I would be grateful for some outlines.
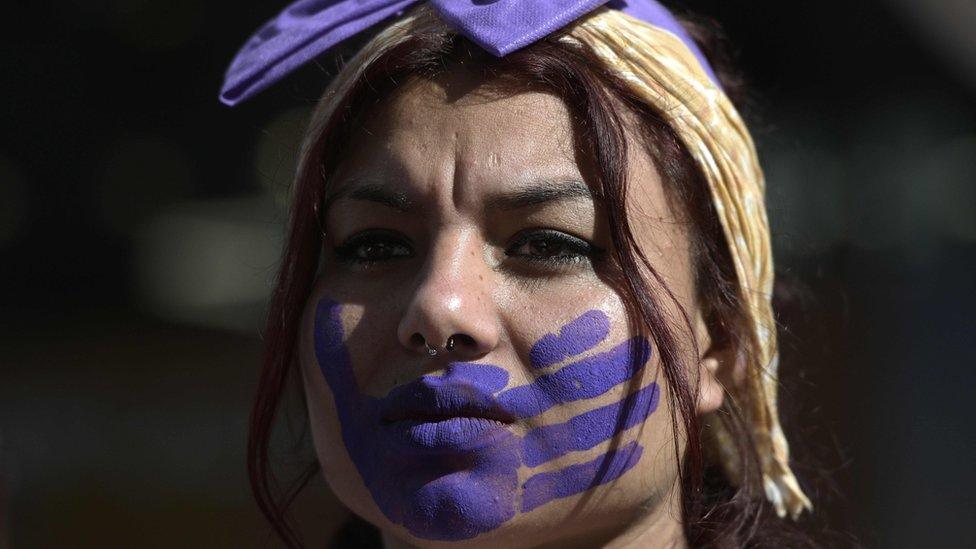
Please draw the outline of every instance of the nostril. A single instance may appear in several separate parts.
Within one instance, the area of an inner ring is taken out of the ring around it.
[[[468,348],[472,348],[476,346],[476,343],[473,337],[465,334],[454,334],[448,341],[453,343],[450,349],[452,350],[457,347]]]
[[[418,333],[414,333],[410,338],[410,343],[412,347],[417,347],[425,345],[426,341],[422,335]]]

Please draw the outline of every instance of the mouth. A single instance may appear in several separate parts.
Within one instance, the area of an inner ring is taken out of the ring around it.
[[[514,422],[514,416],[498,406],[473,401],[459,402],[453,400],[445,402],[435,400],[408,406],[394,408],[381,417],[382,424],[388,425],[399,422],[407,422],[419,424],[443,422],[458,419],[484,420],[501,424],[510,424]]]
[[[418,423],[436,423],[461,418],[484,420],[505,424],[512,424],[515,420],[515,416],[496,401],[492,395],[470,385],[461,383],[444,383],[425,378],[395,389],[383,400],[381,418],[382,424],[390,424],[403,421]]]

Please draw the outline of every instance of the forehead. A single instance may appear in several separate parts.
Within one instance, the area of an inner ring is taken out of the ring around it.
[[[434,80],[416,79],[408,82],[395,93],[371,107],[356,130],[346,159],[339,171],[351,175],[366,173],[380,176],[387,181],[399,181],[405,184],[440,184],[462,181],[490,186],[527,177],[581,177],[574,148],[573,129],[569,112],[562,100],[551,94],[532,91],[500,95],[474,83],[468,77],[453,75]]]

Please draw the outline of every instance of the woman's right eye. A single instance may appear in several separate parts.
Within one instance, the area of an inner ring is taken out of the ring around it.
[[[366,265],[386,261],[411,258],[415,254],[408,239],[402,235],[392,231],[382,230],[369,230],[355,234],[334,249],[337,259],[345,263]]]

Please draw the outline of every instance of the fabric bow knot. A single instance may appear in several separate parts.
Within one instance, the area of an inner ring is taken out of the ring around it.
[[[358,34],[391,17],[400,15],[423,0],[301,0],[292,4],[263,26],[245,43],[232,62],[227,72],[220,96],[222,103],[232,106],[245,101],[346,39]],[[535,42],[599,7],[605,5],[673,33],[690,49],[714,82],[719,84],[704,56],[687,33],[669,11],[656,0],[508,0],[428,0],[430,4],[447,24],[485,50],[499,57]]]

